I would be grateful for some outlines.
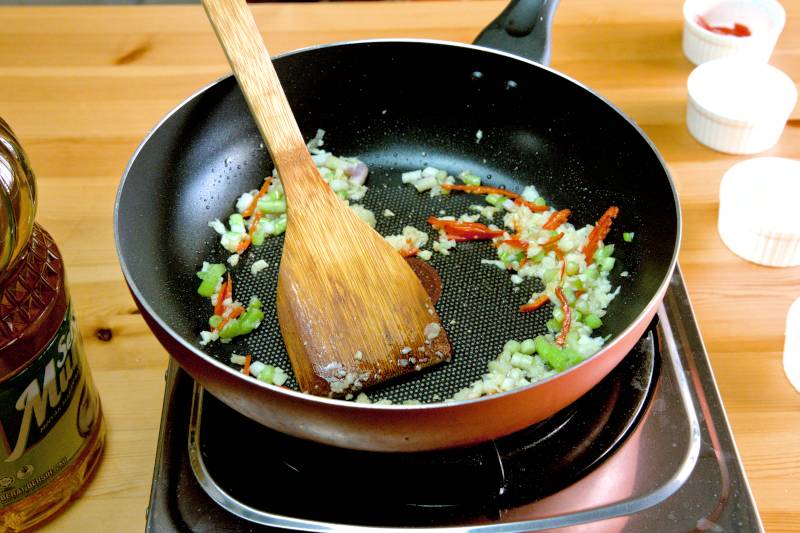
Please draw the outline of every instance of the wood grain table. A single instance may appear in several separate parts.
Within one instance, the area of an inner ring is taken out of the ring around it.
[[[108,426],[107,449],[99,471],[81,498],[46,526],[51,531],[141,531],[144,525],[158,429],[167,356],[138,315],[124,283],[113,244],[112,211],[118,181],[132,152],[149,129],[171,108],[194,91],[230,71],[199,6],[140,7],[0,8],[0,113],[18,132],[39,177],[39,221],[53,234],[65,255],[69,280],[93,375],[100,391]],[[724,247],[716,231],[719,183],[724,170],[745,158],[721,154],[697,144],[685,129],[686,79],[693,66],[681,55],[681,1],[563,0],[555,19],[553,66],[602,93],[641,125],[665,157],[678,186],[685,220],[680,261],[738,446],[767,531],[800,531],[800,439],[800,399],[783,374],[781,360],[786,310],[800,293],[800,268],[770,269],[743,262]],[[319,43],[378,37],[423,37],[468,42],[504,7],[502,1],[266,4],[253,7],[260,27],[271,29],[265,40],[273,53]],[[800,81],[800,0],[783,0],[789,18],[771,62]],[[766,154],[800,158],[800,128],[788,126],[779,144]],[[100,340],[103,329],[111,332],[110,340]]]

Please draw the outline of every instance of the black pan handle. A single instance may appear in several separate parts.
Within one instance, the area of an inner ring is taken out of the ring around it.
[[[474,44],[512,53],[532,60],[543,65],[549,65],[551,56],[551,24],[559,0],[512,0],[502,13],[480,33],[475,40]]]

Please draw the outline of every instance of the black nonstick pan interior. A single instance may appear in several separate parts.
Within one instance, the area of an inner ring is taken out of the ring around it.
[[[339,155],[360,157],[369,167],[368,192],[362,203],[376,213],[380,234],[396,234],[407,224],[428,231],[432,242],[438,234],[424,221],[442,210],[457,217],[483,198],[459,193],[433,199],[400,182],[400,173],[430,165],[456,175],[464,169],[485,177],[484,183],[517,191],[532,183],[555,208],[571,208],[574,225],[593,224],[609,205],[619,205],[620,213],[606,242],[616,243],[617,264],[610,279],[623,290],[610,306],[598,335],[616,337],[635,321],[653,299],[669,271],[677,241],[676,199],[662,161],[637,127],[590,90],[546,68],[502,53],[446,43],[378,41],[328,46],[290,53],[274,61],[304,136],[311,139],[318,128],[325,129],[325,148]],[[207,221],[228,218],[240,193],[257,187],[273,168],[235,80],[227,77],[187,101],[159,126],[132,162],[117,206],[120,252],[144,300],[175,334],[195,346],[212,310],[207,298],[196,295],[198,280],[194,274],[204,260],[223,263],[227,255]],[[370,390],[373,399],[433,401],[446,398],[479,377],[509,339],[523,340],[544,332],[551,306],[526,315],[518,312],[536,286],[530,281],[514,286],[508,273],[480,263],[480,259],[495,259],[493,248],[485,242],[461,243],[448,257],[435,253],[431,262],[443,279],[443,294],[437,308],[454,347],[453,361]],[[227,365],[231,352],[253,354],[254,358],[290,370],[273,307],[282,236],[246,252],[234,273],[235,298],[245,303],[253,293],[264,301],[266,318],[260,329],[227,345],[212,343],[202,351]],[[253,277],[248,268],[256,259],[265,259],[270,267]],[[622,231],[636,232],[633,243],[622,242]],[[396,214],[392,218],[381,216],[386,207]]]

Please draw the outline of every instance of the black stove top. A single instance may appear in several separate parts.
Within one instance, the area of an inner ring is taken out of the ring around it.
[[[502,439],[463,449],[409,454],[370,453],[329,447],[281,434],[253,422],[222,404],[171,362],[168,372],[163,415],[147,524],[147,531],[264,531],[276,528],[323,531],[409,528],[488,531],[527,531],[549,529],[584,531],[763,531],[737,453],[680,274],[676,272],[661,311],[637,346],[605,380],[577,402],[546,421]]]

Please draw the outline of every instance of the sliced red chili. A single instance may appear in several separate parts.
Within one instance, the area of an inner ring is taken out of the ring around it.
[[[521,306],[519,309],[520,312],[530,312],[535,310],[539,308],[549,301],[547,294],[542,294],[534,301],[527,304]]]
[[[514,204],[525,206],[533,212],[544,212],[550,209],[545,205],[539,205],[532,202],[529,202],[520,197],[514,199]]]
[[[553,212],[551,215],[542,227],[547,230],[555,230],[560,226],[567,221],[572,211],[568,209],[564,209],[562,210]]]
[[[561,287],[555,287],[555,293],[562,305],[562,310],[564,317],[560,334],[556,337],[556,343],[561,347],[563,347],[570,329],[571,323],[571,309]]]
[[[445,220],[439,219],[435,217],[429,217],[428,222],[434,227],[443,229],[449,238],[456,241],[481,240],[487,240],[501,236],[505,233],[501,230],[493,230],[482,224],[475,222],[464,222]]]
[[[583,249],[587,266],[593,263],[593,257],[598,245],[599,241],[603,240],[608,234],[611,228],[612,222],[619,212],[619,208],[615,206],[610,206],[597,222],[591,232]]]

